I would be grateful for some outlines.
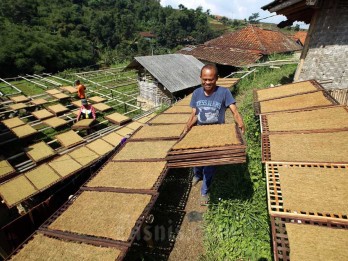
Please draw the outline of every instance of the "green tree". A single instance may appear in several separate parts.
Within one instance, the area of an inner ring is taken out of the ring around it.
[[[257,19],[259,18],[259,13],[253,13],[251,14],[253,15],[249,16],[248,21],[251,23],[257,23]]]
[[[81,67],[96,63],[99,58],[101,63],[106,64],[115,61],[123,61],[131,58],[135,55],[152,54],[151,49],[159,54],[168,53],[175,50],[178,46],[189,43],[200,44],[216,36],[208,24],[209,9],[206,13],[201,6],[195,9],[189,9],[183,5],[179,5],[179,11],[169,7],[162,7],[159,0],[52,0],[48,1],[42,0],[0,0],[0,27],[1,31],[0,44],[0,76],[12,76],[24,73],[47,71],[52,72],[76,66]],[[142,40],[137,42],[137,38],[140,31],[150,31],[156,35],[156,39],[152,40],[150,45]]]

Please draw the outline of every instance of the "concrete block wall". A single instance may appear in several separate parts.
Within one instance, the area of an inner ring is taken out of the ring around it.
[[[311,79],[315,79],[319,81],[328,81],[332,80],[332,82],[323,84],[324,88],[348,88],[348,74],[347,70],[348,64],[348,5],[344,2],[348,2],[345,0],[330,0],[330,6],[323,6],[315,23],[312,34],[310,37],[309,48],[302,68],[299,75],[299,81]]]

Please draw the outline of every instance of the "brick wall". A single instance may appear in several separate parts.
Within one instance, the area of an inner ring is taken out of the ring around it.
[[[332,80],[332,83],[326,83],[322,85],[326,88],[348,88],[348,74],[347,70],[348,64],[348,0],[329,0],[331,1],[324,1],[331,4],[323,6],[318,15],[317,20],[313,25],[313,30],[309,40],[309,48],[302,68],[299,75],[299,81],[303,80],[314,79],[321,81],[328,81]]]

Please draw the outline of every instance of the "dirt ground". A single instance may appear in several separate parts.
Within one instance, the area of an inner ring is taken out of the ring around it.
[[[200,206],[200,193],[201,181],[196,186],[192,187],[190,192],[185,210],[186,214],[177,237],[174,247],[168,259],[174,261],[179,260],[198,260],[201,255],[204,254],[203,239],[203,215],[207,208],[207,206]]]
[[[200,206],[200,193],[201,181],[195,187],[191,187],[192,171],[189,167],[184,169],[171,169],[162,184],[159,190],[159,196],[151,213],[154,217],[154,222],[150,225],[143,226],[143,233],[133,245],[126,257],[127,260],[198,260],[203,253],[203,214],[207,208]],[[151,236],[151,240],[146,240],[147,235]]]

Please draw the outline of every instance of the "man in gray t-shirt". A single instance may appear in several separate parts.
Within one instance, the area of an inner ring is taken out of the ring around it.
[[[231,93],[228,89],[222,87],[216,86],[215,90],[211,95],[207,96],[205,93],[203,88],[199,88],[194,91],[190,104],[193,109],[196,109],[197,123],[198,125],[213,124],[221,124],[225,123],[225,111],[231,104],[235,104],[235,100]]]
[[[235,104],[236,103],[230,91],[226,88],[220,87],[216,85],[218,77],[218,72],[216,66],[212,64],[206,64],[201,70],[201,76],[202,86],[194,91],[190,104],[192,108],[192,113],[190,118],[187,123],[184,133],[188,131],[196,124],[200,125],[211,124],[221,124],[225,123],[225,112],[228,107],[230,109],[234,117],[236,123],[244,134],[245,130],[243,120]],[[205,166],[203,167],[194,167],[194,177],[192,181],[193,186],[203,179],[203,182],[201,190],[201,205],[206,205],[209,199],[208,196],[209,188],[211,184],[213,176],[216,170],[215,166]]]

